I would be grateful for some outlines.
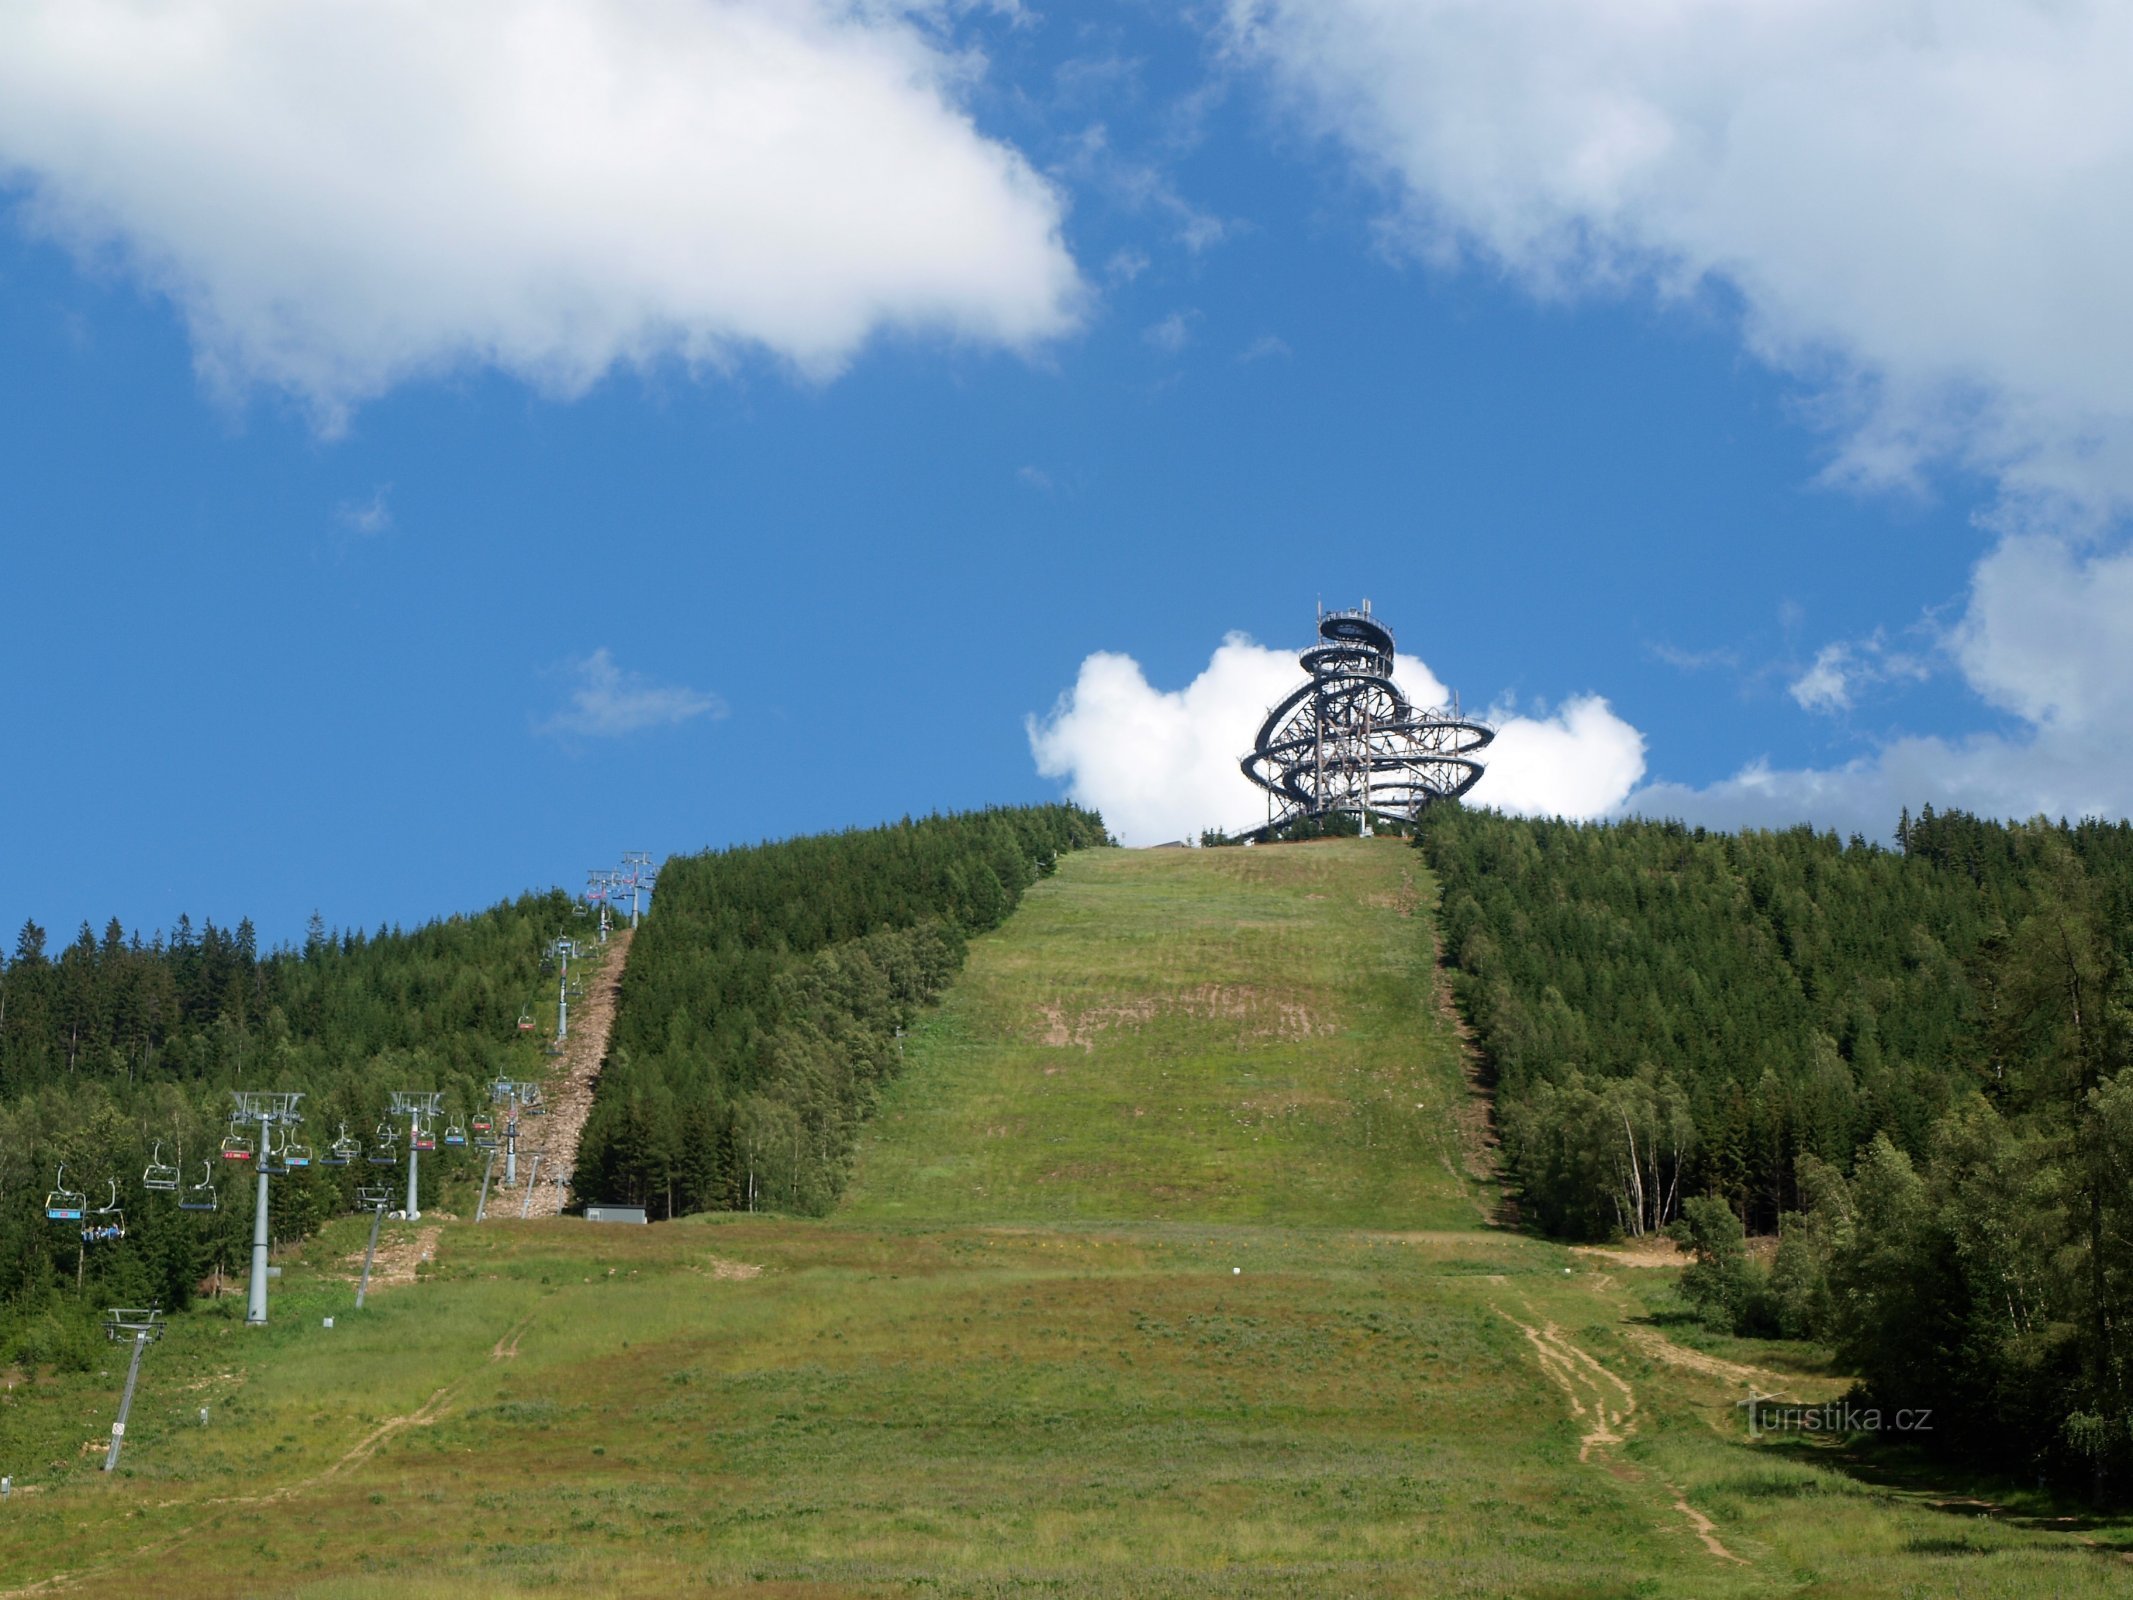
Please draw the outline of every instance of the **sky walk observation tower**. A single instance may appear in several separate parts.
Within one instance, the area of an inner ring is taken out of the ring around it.
[[[1243,774],[1268,795],[1268,821],[1245,837],[1266,838],[1302,820],[1352,816],[1367,834],[1373,821],[1412,823],[1428,805],[1465,795],[1484,773],[1479,754],[1496,736],[1491,725],[1463,717],[1455,695],[1443,708],[1414,707],[1394,681],[1394,635],[1365,602],[1356,610],[1320,611],[1317,642],[1298,657],[1308,680],[1268,712],[1251,751],[1240,761]]]

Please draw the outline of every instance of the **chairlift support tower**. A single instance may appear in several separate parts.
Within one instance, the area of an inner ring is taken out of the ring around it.
[[[1411,824],[1431,804],[1458,798],[1477,784],[1484,770],[1478,755],[1496,736],[1490,724],[1463,716],[1456,695],[1438,709],[1416,707],[1394,681],[1395,646],[1392,632],[1365,600],[1359,609],[1319,612],[1316,642],[1298,656],[1309,680],[1268,711],[1251,751],[1239,763],[1244,776],[1268,794],[1268,822],[1244,837],[1264,839],[1301,820],[1351,815],[1367,837],[1373,819]]]
[[[597,868],[588,870],[585,900],[597,911],[597,930],[599,942],[605,946],[610,932],[609,898],[613,885],[613,874]]]
[[[640,920],[640,894],[650,894],[656,887],[657,872],[647,851],[624,852],[622,877],[631,889],[631,929],[636,931]]]
[[[248,1288],[247,1325],[262,1326],[267,1322],[267,1273],[270,1242],[269,1209],[270,1162],[257,1161],[251,1273]],[[232,1091],[235,1104],[231,1124],[256,1126],[261,1149],[268,1146],[275,1128],[289,1129],[303,1121],[297,1108],[304,1096],[299,1092]]]
[[[110,1308],[104,1324],[107,1339],[114,1343],[131,1342],[132,1354],[117,1417],[112,1427],[102,1471],[116,1471],[122,1448],[131,1405],[135,1394],[142,1357],[148,1344],[162,1340],[166,1327],[159,1308],[115,1308]]]
[[[442,1092],[418,1091],[395,1091],[392,1095],[389,1115],[395,1119],[406,1117],[409,1123],[406,1216],[410,1221],[420,1218],[418,1194],[420,1135],[440,1113]]]
[[[554,1042],[558,1050],[567,1040],[569,961],[580,952],[575,941],[566,936],[557,938],[550,948],[558,968],[558,1023]]]
[[[529,1081],[498,1078],[491,1085],[491,1103],[504,1109],[506,1118],[504,1144],[506,1155],[505,1188],[514,1187],[517,1181],[516,1145],[521,1107],[539,1103],[539,1085]]]

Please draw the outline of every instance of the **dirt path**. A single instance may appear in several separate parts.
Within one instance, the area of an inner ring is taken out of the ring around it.
[[[1625,1483],[1642,1482],[1643,1473],[1614,1457],[1616,1451],[1636,1429],[1637,1398],[1631,1385],[1569,1339],[1553,1321],[1538,1327],[1524,1322],[1497,1307],[1498,1313],[1519,1328],[1529,1343],[1544,1374],[1566,1395],[1573,1416],[1583,1427],[1579,1449],[1579,1462],[1589,1462],[1597,1451],[1609,1475]],[[1711,1557],[1744,1566],[1749,1563],[1722,1544],[1712,1519],[1692,1506],[1679,1486],[1668,1483],[1672,1509],[1682,1516]]]
[[[525,1214],[531,1217],[556,1216],[571,1196],[552,1179],[572,1173],[612,1027],[620,981],[627,962],[633,931],[623,928],[611,934],[601,964],[591,971],[584,997],[572,1006],[570,1033],[558,1076],[543,1091],[546,1116],[520,1118],[518,1146],[518,1170],[522,1185],[534,1173],[533,1158],[539,1157],[538,1179]],[[525,1197],[523,1188],[507,1190],[502,1185],[503,1163],[500,1154],[486,1216],[516,1218]]]

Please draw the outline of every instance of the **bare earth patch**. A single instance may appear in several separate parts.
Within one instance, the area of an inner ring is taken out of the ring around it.
[[[1673,1240],[1663,1235],[1654,1235],[1628,1242],[1619,1247],[1597,1246],[1572,1246],[1573,1253],[1584,1258],[1606,1261],[1618,1266],[1640,1269],[1675,1268],[1686,1266],[1690,1258]]]
[[[1114,1004],[1089,1006],[1069,1014],[1063,1003],[1041,1003],[1036,1008],[1041,1024],[1041,1042],[1049,1047],[1093,1051],[1097,1035],[1114,1029],[1137,1030],[1161,1016],[1174,1015],[1196,1020],[1239,1023],[1241,1039],[1295,1042],[1335,1033],[1338,1029],[1300,1002],[1269,997],[1252,985],[1203,984],[1162,998],[1150,996]]]
[[[571,1196],[549,1176],[571,1174],[608,1045],[621,980],[634,933],[623,928],[611,933],[603,961],[591,976],[585,996],[572,1006],[571,1033],[565,1044],[560,1080],[544,1089],[545,1117],[521,1117],[517,1164],[522,1181],[534,1178],[533,1158],[539,1157],[538,1179],[524,1214],[530,1217],[556,1217]],[[492,1192],[490,1216],[517,1218],[524,1190],[511,1191],[508,1205],[499,1198],[500,1189]]]
[[[433,1261],[442,1232],[441,1225],[417,1226],[413,1231],[382,1232],[373,1264],[369,1287],[371,1292],[412,1283],[416,1280],[418,1266],[425,1261]],[[353,1277],[360,1274],[365,1251],[358,1250],[341,1261]]]

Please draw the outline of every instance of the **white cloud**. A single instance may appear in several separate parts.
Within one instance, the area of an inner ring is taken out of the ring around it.
[[[1874,480],[1906,479],[1933,457],[1959,459],[1997,475],[2017,498],[2039,493],[2094,509],[2133,501],[2133,311],[2122,288],[2133,255],[2133,212],[2117,201],[2133,187],[2133,9],[2104,0],[1282,0],[1232,0],[1230,37],[1242,56],[1265,64],[1294,102],[1386,178],[1399,198],[1398,233],[1437,261],[1477,255],[1546,294],[1644,285],[1667,297],[1720,283],[1739,297],[1754,350],[1819,385],[1844,433],[1842,470]]]
[[[1216,649],[1207,668],[1181,691],[1155,690],[1132,656],[1100,651],[1084,659],[1074,686],[1060,697],[1049,717],[1026,722],[1039,773],[1065,780],[1075,800],[1099,810],[1115,835],[1138,846],[1197,834],[1203,827],[1248,827],[1264,820],[1264,795],[1242,777],[1237,764],[1267,710],[1300,680],[1294,655],[1265,648],[1234,632]]]
[[[1890,648],[1881,632],[1855,642],[1838,641],[1821,646],[1809,667],[1787,685],[1788,693],[1805,711],[1834,713],[1851,710],[1860,694],[1873,686],[1894,680],[1918,682],[1931,675],[1926,663],[1913,653]]]
[[[1584,695],[1565,702],[1553,717],[1534,718],[1492,711],[1498,735],[1485,753],[1486,772],[1469,797],[1471,803],[1515,812],[1589,819],[1615,814],[1645,772],[1645,740],[1641,732],[1618,716],[1604,698]]]
[[[257,0],[15,0],[0,53],[0,180],[22,190],[21,216],[85,254],[113,258],[179,306],[207,376],[234,389],[261,383],[301,395],[329,428],[353,405],[412,375],[479,362],[558,393],[577,393],[615,366],[672,358],[712,366],[759,347],[814,375],[830,375],[877,329],[912,328],[1021,348],[1072,325],[1082,284],[1060,237],[1062,198],[1015,150],[978,134],[957,95],[976,63],[930,29],[926,0],[333,0],[293,8]]]
[[[391,485],[378,486],[367,500],[341,502],[336,509],[336,521],[348,532],[364,538],[375,537],[391,530],[394,521],[389,502]]]
[[[1846,644],[1834,643],[1823,646],[1808,669],[1788,685],[1788,692],[1803,709],[1814,711],[1832,711],[1849,709],[1853,701],[1849,674],[1850,650]]]
[[[1131,845],[1196,836],[1208,826],[1240,831],[1266,821],[1266,798],[1237,768],[1267,710],[1303,681],[1294,653],[1263,648],[1241,633],[1231,633],[1214,653],[1206,669],[1180,691],[1156,690],[1132,656],[1110,652],[1092,653],[1047,717],[1027,719],[1029,741],[1041,775],[1065,780],[1073,799],[1100,811],[1115,834]],[[1601,816],[1618,809],[1644,771],[1643,738],[1596,696],[1567,701],[1553,717],[1503,716],[1484,779],[1471,796],[1475,803],[1577,817]],[[1398,678],[1417,704],[1439,705],[1448,691],[1419,659],[1406,658]]]
[[[1193,326],[1200,315],[1196,310],[1175,311],[1143,330],[1143,340],[1151,347],[1165,354],[1174,355],[1181,353],[1192,340]]]
[[[674,725],[706,715],[721,719],[728,709],[717,695],[678,685],[663,685],[617,666],[608,647],[602,646],[568,668],[576,683],[560,709],[535,727],[538,733],[570,737],[618,737],[646,729]]]
[[[1784,770],[1756,761],[1726,781],[1704,787],[1658,782],[1630,796],[1629,809],[1723,827],[1809,822],[1886,839],[1902,806],[1958,807],[1997,817],[2123,815],[2133,812],[2133,770],[2125,758],[2133,737],[2133,552],[2098,553],[2047,535],[2007,538],[1974,572],[1968,609],[1946,643],[1969,689],[2016,720],[2016,727],[1959,738],[1900,737],[1839,768]]]
[[[1279,357],[1286,358],[1292,354],[1290,346],[1278,336],[1265,333],[1254,340],[1235,357],[1239,364],[1249,364],[1260,360]]]

